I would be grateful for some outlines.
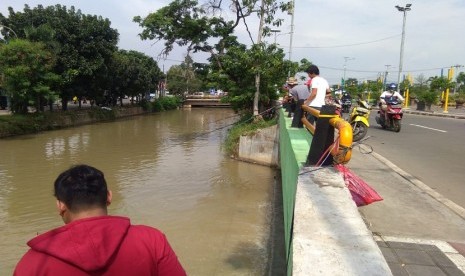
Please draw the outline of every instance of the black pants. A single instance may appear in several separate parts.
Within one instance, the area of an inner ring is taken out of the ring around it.
[[[304,104],[304,100],[302,99],[303,100],[298,100],[296,104],[294,115],[292,122],[291,127],[302,128],[303,128],[303,124],[301,120],[303,116],[303,112],[304,113],[301,106]]]

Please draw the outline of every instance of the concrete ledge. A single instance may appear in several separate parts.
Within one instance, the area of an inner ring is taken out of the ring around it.
[[[241,136],[239,142],[238,159],[244,161],[264,165],[275,167],[279,166],[278,158],[279,152],[279,133],[277,130],[277,125],[266,128],[258,130],[254,135],[248,136]]]
[[[282,177],[286,247],[288,258],[288,268],[287,275],[392,275],[388,265],[373,237],[363,220],[340,173],[331,167],[320,168],[303,166],[309,151],[312,139],[311,135],[306,129],[291,128],[291,118],[287,117],[283,110],[280,110],[279,126],[280,144],[280,160]]]
[[[321,169],[310,167],[302,168],[298,180],[294,216],[293,243],[293,270],[292,275],[392,275],[388,265],[373,237],[363,221],[341,175],[332,168],[325,168]]]

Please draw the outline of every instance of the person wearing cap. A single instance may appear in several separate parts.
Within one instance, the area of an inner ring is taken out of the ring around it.
[[[303,115],[302,105],[304,104],[305,100],[309,97],[310,93],[309,94],[308,86],[304,84],[299,84],[296,78],[294,77],[290,77],[287,81],[287,83],[290,88],[290,93],[295,100],[296,101],[296,105],[294,115],[292,122],[291,127],[302,128],[303,128],[303,124],[301,120]]]
[[[306,71],[309,77],[312,79],[309,97],[305,100],[305,104],[315,109],[321,110],[321,108],[325,103],[325,99],[327,95],[331,95],[331,91],[328,83],[325,79],[319,76],[319,69],[316,65],[311,65]],[[313,115],[309,114],[308,119],[310,123],[314,123],[316,119]]]

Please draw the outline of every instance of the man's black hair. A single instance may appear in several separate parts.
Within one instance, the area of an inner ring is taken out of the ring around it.
[[[308,74],[312,74],[319,75],[319,68],[315,65],[310,65],[306,71]]]
[[[76,165],[65,171],[60,174],[55,181],[54,186],[54,194],[56,198],[64,203],[70,211],[75,212],[88,209],[93,207],[106,208],[107,204],[107,197],[108,193],[107,184],[102,171],[88,165]]]

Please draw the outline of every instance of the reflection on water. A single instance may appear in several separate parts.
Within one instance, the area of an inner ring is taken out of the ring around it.
[[[56,176],[72,164],[87,163],[103,170],[114,195],[114,200],[109,210],[111,214],[129,216],[134,224],[147,224],[158,228],[165,232],[189,275],[263,275],[267,268],[267,240],[269,236],[270,207],[273,190],[275,172],[270,168],[243,163],[227,158],[221,151],[221,144],[228,131],[222,127],[235,121],[233,112],[223,109],[191,109],[135,117],[121,121],[91,125],[0,140],[0,275],[10,275],[17,261],[27,249],[26,242],[35,235],[63,224],[55,208],[52,187]]]

